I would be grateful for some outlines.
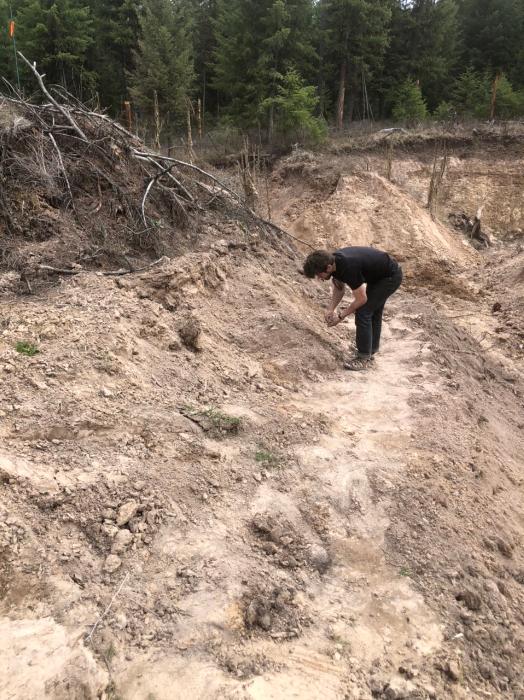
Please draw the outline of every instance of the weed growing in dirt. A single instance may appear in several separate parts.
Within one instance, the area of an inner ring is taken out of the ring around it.
[[[215,409],[209,409],[203,413],[205,414],[211,421],[216,428],[223,429],[236,432],[239,428],[242,420],[239,417],[231,416]]]
[[[229,415],[215,408],[204,409],[198,409],[191,406],[185,406],[181,408],[181,413],[201,426],[203,430],[210,430],[218,432],[222,432],[237,433],[241,425],[241,418]]]
[[[106,687],[105,691],[107,699],[108,700],[123,700],[122,696],[119,694],[113,681],[111,681],[109,685]]]
[[[31,357],[39,353],[39,349],[33,344],[23,341],[17,342],[15,347],[17,352]]]
[[[274,468],[280,466],[280,461],[277,455],[276,455],[267,449],[263,447],[259,447],[255,454],[255,461],[262,464],[267,467]]]
[[[408,568],[402,567],[399,572],[400,576],[406,577],[410,577],[411,576],[411,572]]]
[[[116,654],[116,650],[112,642],[109,646],[106,650],[104,655],[108,663],[111,663]]]

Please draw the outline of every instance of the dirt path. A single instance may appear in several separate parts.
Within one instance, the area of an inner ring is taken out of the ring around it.
[[[405,256],[406,283],[388,306],[383,351],[371,373],[346,373],[340,365],[352,334],[351,325],[327,331],[321,320],[329,290],[298,275],[299,258],[237,225],[211,231],[200,247],[144,273],[113,279],[86,272],[32,298],[8,297],[0,334],[0,491],[0,627],[7,671],[0,680],[0,697],[107,700],[288,700],[447,699],[523,697],[524,602],[522,433],[521,249],[493,259],[493,271],[462,239],[431,220],[415,201],[376,175],[365,174],[342,183],[328,203],[296,208],[315,236],[327,214],[326,233],[342,222],[341,235],[350,236],[359,221],[363,243],[395,245]],[[17,352],[19,342],[36,353]]]
[[[397,672],[399,667],[420,669],[441,643],[442,627],[400,567],[385,561],[384,534],[389,522],[386,513],[389,488],[393,488],[410,448],[416,419],[408,402],[417,393],[434,389],[429,379],[412,366],[422,347],[407,318],[395,315],[387,329],[383,352],[373,372],[348,374],[338,370],[332,379],[312,384],[310,389],[276,405],[274,410],[294,421],[324,421],[328,427],[318,440],[296,444],[297,466],[280,477],[277,485],[271,477],[263,481],[249,499],[228,498],[216,508],[209,521],[184,530],[167,527],[160,533],[148,566],[153,578],[177,576],[164,565],[172,554],[181,559],[205,562],[196,574],[201,582],[181,607],[184,615],[174,636],[180,649],[175,654],[165,651],[157,661],[155,653],[138,659],[114,676],[125,700],[172,698],[174,674],[178,697],[207,698],[276,698],[327,699],[371,697],[369,688],[389,683],[392,689],[414,691],[415,685]],[[301,567],[276,569],[262,558],[257,561],[241,545],[254,520],[261,515],[305,541],[319,572],[309,576]],[[270,592],[263,582],[279,587],[292,586],[293,592],[280,608],[269,611],[272,617],[302,618],[300,637],[289,640],[286,627],[272,639],[255,625],[254,631],[241,646],[235,638],[242,627],[242,613],[237,604],[253,585],[253,567],[257,568],[257,582],[266,597]],[[242,678],[249,666],[258,673],[252,680],[230,680],[224,673],[224,662]],[[225,470],[234,463],[237,455],[229,447],[221,455]],[[204,658],[211,648],[220,668]],[[373,484],[381,483],[383,496],[378,499]],[[423,687],[424,678],[417,678],[417,687]]]

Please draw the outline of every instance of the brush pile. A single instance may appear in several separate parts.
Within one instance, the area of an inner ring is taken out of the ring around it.
[[[253,223],[267,232],[282,233],[280,229],[258,217],[245,203],[245,198],[210,172],[190,162],[185,162],[149,150],[135,135],[105,115],[92,111],[58,86],[46,87],[35,66],[26,61],[38,82],[44,101],[35,105],[19,96],[0,96],[0,270],[8,271],[20,281],[20,288],[30,292],[34,283],[58,274],[72,274],[84,268],[107,270],[118,266],[113,272],[123,274],[164,255],[180,254],[195,244],[200,232],[210,223],[222,219]]]

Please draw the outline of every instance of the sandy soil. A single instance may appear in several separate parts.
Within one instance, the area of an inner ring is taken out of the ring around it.
[[[310,173],[287,167],[275,174],[275,215],[308,241],[322,244],[371,243],[391,249],[407,268],[407,283],[388,305],[383,349],[373,371],[348,375],[340,366],[355,334],[349,323],[327,331],[320,320],[329,289],[298,274],[300,255],[287,257],[268,241],[240,226],[214,231],[191,252],[144,273],[113,279],[85,272],[30,300],[4,294],[0,348],[1,412],[0,601],[1,651],[8,671],[0,679],[0,696],[129,700],[218,699],[523,698],[524,601],[523,512],[522,249],[517,241],[478,253],[458,234],[433,221],[412,194],[374,172],[347,172],[342,178],[309,160]],[[15,350],[22,340],[39,350],[32,357]]]

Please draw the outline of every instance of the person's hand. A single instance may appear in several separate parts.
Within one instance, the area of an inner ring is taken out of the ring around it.
[[[327,322],[328,327],[333,327],[339,324],[342,320],[338,314],[334,313],[333,313]]]
[[[332,326],[337,324],[339,319],[339,318],[337,314],[333,311],[329,310],[325,312],[324,317],[326,322],[328,326]]]

